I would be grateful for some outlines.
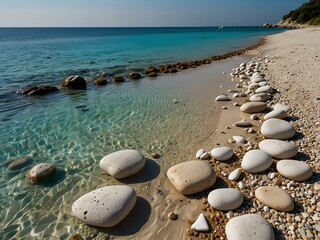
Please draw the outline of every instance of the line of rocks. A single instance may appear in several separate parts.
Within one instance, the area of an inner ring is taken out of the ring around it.
[[[163,64],[156,67],[152,66],[147,66],[144,72],[142,73],[134,71],[130,73],[126,76],[120,75],[115,75],[111,73],[104,72],[97,74],[96,79],[93,80],[93,84],[98,86],[102,86],[112,82],[116,83],[120,83],[126,81],[126,79],[133,80],[138,80],[144,77],[155,78],[160,74],[176,73],[180,71],[192,68],[196,68],[202,65],[209,64],[216,61],[229,58],[243,54],[247,51],[254,49],[263,44],[264,40],[260,40],[260,42],[246,48],[234,51],[219,55],[214,56],[200,60],[180,62],[172,64]],[[61,88],[70,89],[83,90],[87,88],[87,83],[86,79],[82,76],[77,75],[73,75],[66,78],[63,82]],[[41,86],[30,87],[26,89],[22,89],[17,92],[31,96],[44,95],[61,90],[55,86],[43,86],[39,85]]]
[[[254,59],[248,63],[243,63],[230,74],[230,78],[237,82],[237,88],[241,88],[242,92],[228,91],[233,94],[232,98],[225,94],[217,97],[215,101],[228,101],[241,98],[240,102],[235,102],[234,106],[241,106],[240,111],[247,114],[249,120],[243,119],[233,125],[237,127],[242,127],[249,133],[260,132],[255,138],[255,144],[241,136],[234,136],[233,140],[229,140],[230,144],[236,143],[239,150],[234,151],[228,146],[211,149],[211,155],[202,148],[196,153],[196,157],[202,159],[197,161],[184,162],[170,168],[167,173],[169,179],[176,189],[183,194],[193,194],[197,193],[203,196],[204,210],[207,221],[203,221],[203,217],[199,216],[202,220],[196,220],[197,224],[191,226],[191,230],[187,230],[187,235],[208,239],[215,237],[233,239],[289,239],[314,239],[319,236],[319,213],[311,214],[320,210],[319,199],[319,183],[315,183],[318,177],[308,163],[290,158],[298,157],[298,149],[294,143],[299,135],[296,130],[289,115],[293,112],[287,104],[276,103],[272,108],[273,102],[272,98],[276,92],[269,84],[261,70],[265,70],[271,58],[267,56],[263,59]],[[239,168],[239,163],[233,164],[235,168],[228,175],[218,163],[228,161],[236,152],[242,161]],[[228,177],[230,184],[234,188],[224,188],[212,190],[216,181],[212,182],[218,176],[224,179]],[[209,170],[210,166],[215,170],[213,174],[202,174],[203,167]],[[205,232],[208,228],[208,221],[212,224],[213,232]],[[182,191],[189,188],[194,189],[192,193]],[[206,164],[200,161],[212,158]],[[258,126],[259,130],[252,130]]]

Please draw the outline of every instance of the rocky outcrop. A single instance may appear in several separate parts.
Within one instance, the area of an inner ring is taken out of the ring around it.
[[[282,28],[304,28],[311,27],[311,26],[307,24],[303,24],[297,23],[293,21],[292,22],[290,18],[289,19],[283,20],[280,21],[277,25]]]
[[[77,76],[70,76],[64,80],[63,84],[62,85],[63,88],[76,89],[86,89],[86,82],[84,78],[80,76],[76,75]]]

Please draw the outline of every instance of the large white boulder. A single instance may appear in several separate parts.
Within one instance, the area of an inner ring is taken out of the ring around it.
[[[194,161],[189,161],[178,164],[171,167],[167,172],[167,176],[170,181],[179,192],[186,195],[194,194],[200,192],[213,186],[216,180],[216,175],[212,167],[207,163],[203,161],[197,160],[192,160]]]
[[[273,186],[261,186],[263,187],[258,187],[255,191],[255,195],[258,200],[269,207],[279,211],[289,212],[293,210],[294,208],[294,201],[290,194],[281,188]]]
[[[266,137],[268,138],[275,139],[280,139],[285,140],[283,139],[288,139],[294,136],[296,131],[292,124],[286,121],[279,119],[278,119],[273,118],[269,119],[264,122],[263,123],[261,127],[261,134]]]
[[[252,102],[265,102],[269,100],[270,98],[269,94],[265,93],[258,93],[256,94],[255,94],[251,96],[250,96],[249,100]]]
[[[222,189],[217,189],[210,192],[208,196],[208,203],[214,208],[221,211],[226,211],[233,210],[240,207],[242,205],[243,201],[244,198],[242,193],[238,190],[233,188],[220,188]]]
[[[228,147],[216,147],[211,150],[211,156],[215,159],[221,161],[225,161],[230,159],[233,155],[234,154],[232,148]]]
[[[119,185],[114,186],[109,186],[97,189],[86,194],[82,196],[75,201],[72,206],[72,213],[79,219],[85,223],[89,225],[101,227],[111,227],[116,225],[124,219],[130,212],[133,208],[136,202],[137,196],[135,190],[129,186]]]
[[[272,164],[272,159],[270,155],[264,151],[260,150],[249,150],[244,156],[241,163],[242,168],[247,171],[251,173],[257,173],[262,172],[268,169]]]
[[[273,229],[271,225],[265,218],[258,214],[247,214],[241,216],[235,217],[230,220],[229,221],[226,226],[226,235],[228,240],[275,240]]]
[[[279,173],[283,176],[291,180],[298,181],[303,181],[307,180],[312,177],[313,173],[313,171],[311,167],[306,163],[301,161],[286,159],[287,160],[282,160],[278,162],[276,167]]]
[[[248,102],[244,104],[240,107],[240,110],[245,113],[258,113],[263,111],[267,108],[267,104],[264,102]]]
[[[102,169],[110,175],[114,177],[119,179],[127,177],[135,174],[141,170],[145,165],[146,161],[144,157],[139,151],[135,150],[121,150],[107,155],[100,160],[100,164],[99,165],[101,169]]]
[[[280,159],[291,158],[295,156],[298,152],[298,151],[297,147],[293,144],[289,142],[281,140],[271,139],[267,139],[262,141],[259,143],[259,148],[264,151],[271,155],[272,157]]]

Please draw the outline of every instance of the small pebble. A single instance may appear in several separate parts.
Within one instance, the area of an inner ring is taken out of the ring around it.
[[[168,218],[172,220],[177,220],[178,219],[178,215],[173,212],[171,212],[168,214]]]

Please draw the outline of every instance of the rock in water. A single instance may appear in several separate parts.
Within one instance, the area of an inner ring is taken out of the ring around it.
[[[294,136],[296,131],[295,130],[292,124],[290,124],[290,123],[280,119],[276,119],[272,118],[273,119],[269,119],[264,122],[263,123],[261,127],[261,134],[266,137],[269,138],[274,139],[278,139],[283,140],[288,139]]]
[[[306,163],[301,161],[293,160],[287,159],[289,160],[282,160],[278,162],[276,167],[279,173],[283,176],[291,180],[298,181],[303,181],[307,180],[312,177],[313,173],[313,171],[311,167]]]
[[[220,95],[218,96],[217,96],[215,100],[218,101],[230,101],[231,99],[225,95]]]
[[[228,240],[275,240],[274,233],[272,227],[269,223],[265,218],[258,214],[248,214],[232,218],[226,225],[226,235]]]
[[[214,208],[221,211],[226,211],[233,210],[239,208],[242,204],[244,199],[243,195],[239,190],[231,188],[220,188],[222,189],[217,189],[210,192],[208,196],[208,203]]]
[[[261,150],[250,150],[252,151],[248,151],[244,156],[241,165],[243,169],[251,173],[257,173],[262,172],[268,169],[272,164],[272,160],[271,156],[267,153]]]
[[[209,227],[206,219],[203,213],[201,213],[196,221],[191,225],[191,229],[193,229],[197,231],[209,231]]]
[[[80,76],[69,76],[69,77],[65,79],[62,85],[62,87],[73,89],[86,89],[86,82],[84,78]]]
[[[129,74],[129,79],[133,80],[137,80],[141,78],[141,74],[136,72],[133,72]]]
[[[272,139],[266,139],[268,140],[264,140],[259,143],[259,148],[264,151],[271,155],[272,157],[280,159],[292,158],[293,157],[298,153],[297,147],[293,144],[292,143],[280,140]]]
[[[240,110],[245,113],[258,113],[263,111],[267,108],[267,104],[264,102],[248,102],[244,104],[240,107]]]
[[[263,187],[258,187],[255,191],[255,195],[258,200],[269,207],[279,211],[289,212],[293,210],[294,208],[294,203],[293,199],[289,193],[288,193],[284,190],[278,187],[272,186],[261,186]]]
[[[79,219],[85,223],[89,225],[101,227],[111,227],[116,225],[124,219],[130,212],[133,208],[136,202],[137,196],[135,190],[129,186],[119,185],[109,186],[97,189],[86,194],[82,196],[75,201],[72,206],[72,213]]]
[[[230,159],[233,155],[234,154],[232,148],[228,147],[219,147],[212,149],[211,152],[212,157],[217,160],[221,161],[225,161]]]
[[[48,179],[52,176],[54,175],[56,169],[55,166],[49,163],[40,163],[35,166],[28,172],[26,176],[28,180],[32,183],[38,183],[44,181]]]
[[[145,165],[146,161],[144,157],[139,151],[135,150],[122,150],[107,155],[101,159],[99,166],[102,169],[110,175],[114,177],[119,179],[127,177],[135,174],[139,172]]]
[[[32,163],[33,161],[31,157],[26,156],[26,157],[19,158],[15,159],[10,159],[6,160],[3,164],[9,168],[7,169],[13,170],[17,170],[22,168]]]
[[[107,80],[104,78],[99,78],[95,80],[94,83],[96,85],[106,85],[107,84]]]
[[[194,194],[202,191],[209,188],[209,187],[213,186],[216,180],[216,175],[212,167],[207,163],[203,161],[197,160],[189,161],[178,164],[171,167],[167,172],[168,178],[177,190],[181,193],[187,195]]]

